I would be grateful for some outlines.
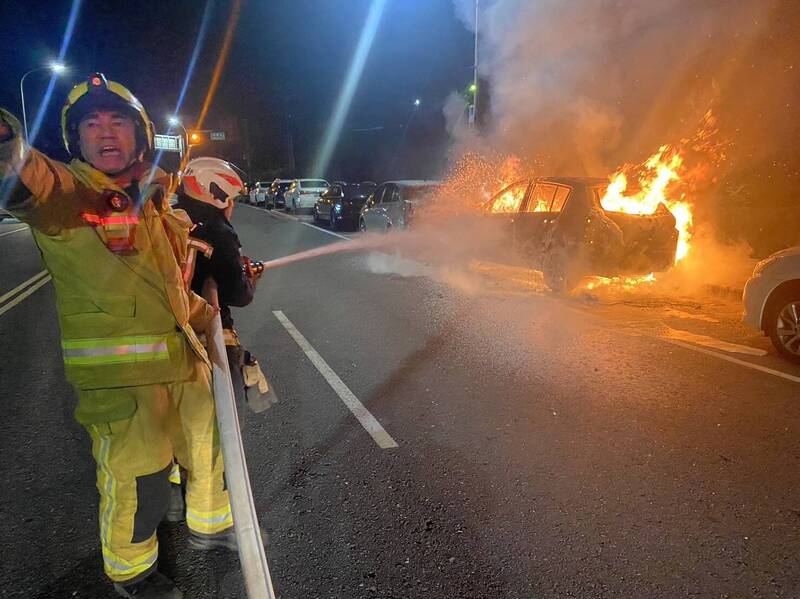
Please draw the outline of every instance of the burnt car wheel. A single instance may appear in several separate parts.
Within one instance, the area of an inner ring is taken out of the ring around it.
[[[581,277],[576,268],[573,266],[563,250],[555,250],[544,253],[542,269],[545,283],[555,294],[568,294],[571,290],[575,288],[580,281]]]
[[[769,300],[765,313],[765,332],[770,338],[774,346],[781,355],[792,362],[800,364],[800,286],[793,286],[779,291],[774,297]]]

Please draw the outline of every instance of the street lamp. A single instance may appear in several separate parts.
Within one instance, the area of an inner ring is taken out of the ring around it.
[[[173,116],[169,116],[167,120],[169,125],[172,127],[179,127],[183,132],[186,143],[187,148],[189,144],[189,135],[187,131],[181,122],[180,118],[176,115],[171,115]],[[180,154],[182,160],[184,152],[182,147]]]
[[[413,103],[415,107],[419,107],[421,104],[421,99],[417,98],[416,98]]]
[[[54,74],[59,75],[65,72],[68,68],[62,63],[58,62],[54,62],[45,67],[41,67],[30,70],[22,75],[20,82],[20,91],[22,111],[24,131],[24,138],[27,143],[28,139],[28,133],[25,102],[24,93],[24,81],[27,76],[33,73],[48,70]]]
[[[472,105],[470,115],[470,126],[475,127],[477,122],[478,100],[478,64],[479,56],[478,52],[479,48],[479,39],[478,35],[479,25],[479,0],[475,0],[475,15],[474,48],[473,81],[470,87],[470,90],[473,94]]]

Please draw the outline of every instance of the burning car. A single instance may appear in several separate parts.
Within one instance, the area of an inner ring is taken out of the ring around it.
[[[604,207],[609,188],[608,179],[554,177],[550,178],[526,178],[507,186],[488,200],[482,207],[490,218],[503,220],[509,231],[516,256],[543,272],[547,285],[555,292],[569,291],[577,285],[582,277],[589,275],[608,277],[638,275],[667,270],[674,264],[679,238],[675,217],[664,203],[659,203],[652,214],[618,212]]]

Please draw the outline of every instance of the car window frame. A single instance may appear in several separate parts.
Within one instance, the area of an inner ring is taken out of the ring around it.
[[[564,208],[569,200],[573,190],[572,186],[560,183],[555,183],[556,187],[556,192],[553,197],[551,201],[549,212],[553,214],[561,214]],[[567,193],[562,202],[559,210],[554,210],[554,207],[558,193],[558,189],[566,189]]]
[[[377,186],[375,190],[371,193],[368,199],[369,208],[373,208],[381,204],[382,196],[385,190],[388,187],[384,184],[382,184]]]
[[[487,211],[492,214],[519,214],[523,212],[522,207],[526,205],[525,202],[527,201],[531,187],[537,181],[529,179],[521,179],[508,185],[496,193],[487,201],[486,206]],[[492,209],[496,200],[507,190],[516,185],[525,183],[525,189],[519,204],[515,210],[497,212]]]
[[[383,199],[387,196],[385,191],[384,195],[381,200],[381,204],[393,204],[397,203],[401,201],[401,197],[400,188],[398,185],[390,184],[385,188],[390,191],[389,196],[391,198],[398,198],[396,199],[388,199],[390,200]]]

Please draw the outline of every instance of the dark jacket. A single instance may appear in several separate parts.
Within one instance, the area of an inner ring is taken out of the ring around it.
[[[224,328],[234,328],[229,306],[242,307],[248,305],[253,299],[255,288],[253,280],[248,276],[243,265],[239,239],[233,227],[222,210],[180,194],[176,206],[186,211],[196,227],[191,231],[190,236],[209,243],[214,249],[210,259],[199,253],[192,281],[192,290],[199,294],[206,278],[211,277],[217,282],[222,323]]]

